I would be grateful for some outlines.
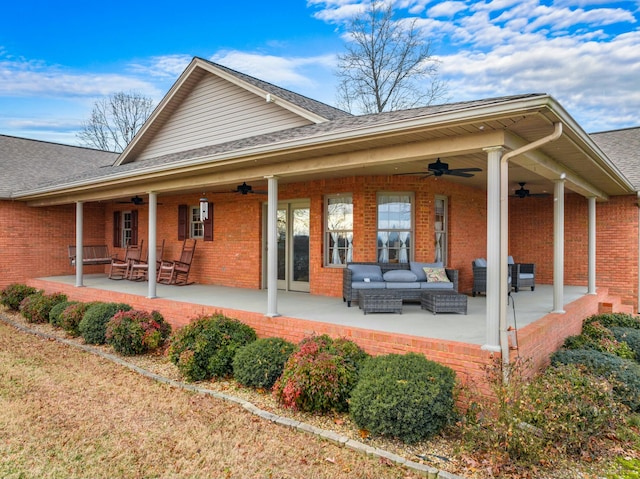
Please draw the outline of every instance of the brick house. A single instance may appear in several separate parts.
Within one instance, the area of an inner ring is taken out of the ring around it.
[[[276,318],[278,289],[341,297],[343,267],[347,261],[398,261],[401,254],[418,262],[439,259],[460,272],[460,291],[472,290],[471,260],[481,256],[488,260],[487,341],[482,350],[498,354],[505,351],[499,328],[506,313],[506,255],[537,264],[537,283],[554,285],[554,312],[563,312],[562,284],[584,285],[591,295],[602,286],[635,312],[638,307],[638,212],[640,128],[588,135],[555,99],[545,94],[530,94],[440,105],[358,117],[213,63],[195,57],[134,139],[121,155],[0,136],[0,160],[5,170],[0,185],[1,286],[42,276],[75,275],[79,287],[84,273],[104,271],[104,266],[71,267],[67,255],[68,244],[107,244],[113,252],[121,252],[126,240],[144,240],[152,261],[157,241],[164,240],[167,257],[175,257],[185,236],[199,239],[191,277],[196,283],[268,290],[264,316]],[[447,170],[434,175],[426,169],[440,158]],[[209,208],[209,219],[201,222],[199,212],[202,197]],[[155,279],[149,281],[148,298],[155,298]],[[528,190],[528,194],[514,195],[517,190]]]

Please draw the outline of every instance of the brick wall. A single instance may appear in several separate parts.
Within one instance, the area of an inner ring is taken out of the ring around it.
[[[28,278],[45,276],[74,274],[75,270],[70,264],[68,256],[68,245],[75,245],[75,205],[52,207],[32,208],[21,202],[0,201],[0,223],[2,229],[0,236],[0,288],[15,282],[23,282]],[[104,234],[103,207],[98,204],[85,205],[84,235],[86,244],[104,244]],[[87,273],[103,271],[103,267],[99,266],[85,267]]]
[[[631,196],[613,197],[608,201],[596,204],[596,286],[601,287],[608,287],[612,295],[622,297],[623,303],[637,307],[636,300],[638,293],[638,211],[635,197]],[[542,284],[553,284],[553,196],[543,198],[511,198],[509,205],[509,221],[510,227],[509,250],[516,261],[526,263],[531,262],[536,264],[536,282]],[[565,199],[565,247],[564,276],[565,284],[586,286],[588,282],[588,203],[586,198],[575,194],[566,194]]]

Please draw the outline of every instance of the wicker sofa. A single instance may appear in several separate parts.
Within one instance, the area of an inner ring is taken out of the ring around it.
[[[351,262],[343,269],[343,300],[350,307],[352,301],[358,301],[358,294],[361,289],[392,289],[400,295],[403,301],[412,301],[419,302],[422,292],[430,290],[437,290],[458,291],[458,270],[445,268],[449,282],[428,282],[422,268],[426,265],[433,267],[442,266],[437,263],[422,263],[416,262],[403,263]],[[369,282],[363,277],[362,270],[358,265],[374,267],[369,271],[375,271],[375,267],[379,268],[381,277],[372,277]],[[410,278],[400,278],[398,274],[394,273],[387,275],[390,271],[402,271],[413,272],[416,276],[412,282]]]

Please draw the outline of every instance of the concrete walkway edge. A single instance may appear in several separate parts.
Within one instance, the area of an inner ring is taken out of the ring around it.
[[[393,453],[367,445],[331,431],[326,430],[295,420],[268,412],[243,399],[230,395],[214,391],[195,385],[173,380],[144,369],[129,362],[116,355],[102,351],[97,348],[53,335],[31,329],[21,324],[15,322],[0,313],[0,320],[23,332],[59,342],[66,345],[77,348],[106,359],[132,370],[141,375],[159,382],[178,388],[212,397],[240,405],[249,412],[266,420],[314,435],[337,444],[368,455],[380,457],[418,472],[430,479],[463,479],[465,478],[429,466],[412,461]]]

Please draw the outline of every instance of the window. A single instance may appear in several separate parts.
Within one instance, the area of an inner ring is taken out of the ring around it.
[[[325,203],[326,209],[325,250],[325,265],[330,266],[335,266],[342,265],[352,261],[353,243],[353,206],[352,195],[348,194],[336,195],[328,196]]]
[[[200,220],[200,210],[199,206],[190,206],[190,238],[204,238],[204,222]]]
[[[447,197],[436,196],[435,201],[435,216],[434,220],[435,240],[435,256],[434,260],[437,262],[443,262],[446,266],[447,262],[447,243],[448,245],[447,236],[447,207],[448,201]]]
[[[213,241],[213,222],[214,214],[213,203],[208,202],[208,217],[205,221],[200,221],[200,214],[199,205],[195,206],[189,206],[185,204],[178,205],[178,240],[182,241],[188,238],[202,239],[205,241]]]
[[[407,264],[412,256],[411,252],[413,235],[412,206],[412,195],[408,193],[382,193],[378,195],[377,228],[377,253],[378,261],[384,263],[394,262]]]
[[[113,247],[124,247],[128,244],[137,244],[138,240],[138,212],[135,210],[131,211],[114,211],[113,234]]]

